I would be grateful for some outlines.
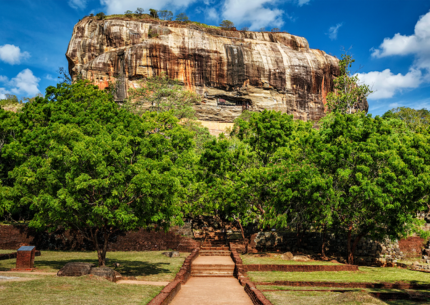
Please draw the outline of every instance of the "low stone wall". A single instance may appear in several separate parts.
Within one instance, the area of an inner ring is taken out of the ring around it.
[[[148,305],[168,305],[173,299],[181,289],[181,281],[179,280],[174,280],[174,281],[170,283],[165,287],[163,289],[157,296],[148,303]]]
[[[177,274],[175,278],[175,280],[180,280],[183,285],[187,282],[191,275],[191,267],[192,263],[199,255],[200,248],[195,248],[191,253],[185,260],[180,270]]]
[[[13,253],[7,254],[0,254],[0,260],[4,260],[16,258],[17,256],[17,252]]]
[[[307,272],[330,271],[358,271],[358,265],[280,265],[258,264],[254,264],[252,265],[243,265],[243,267],[246,272],[253,271],[273,271],[294,272]]]
[[[335,282],[315,282],[293,281],[276,281],[272,282],[257,282],[256,285],[286,286],[303,287],[301,286],[314,287],[327,287],[350,288],[367,288],[390,289],[407,289],[426,290],[430,289],[430,284],[422,285],[418,284],[402,283],[381,283],[351,282],[347,283]]]
[[[245,272],[246,272],[241,258],[239,254],[236,250],[231,250],[231,257],[235,264],[234,276],[238,279],[240,284],[245,287],[245,291],[248,295],[252,301],[254,305],[272,305],[272,303],[268,300],[265,297],[256,287],[254,283],[253,283],[246,277]]]
[[[177,274],[174,280],[165,287],[163,289],[157,296],[148,303],[148,305],[165,305],[169,304],[181,289],[181,285],[187,282],[191,274],[191,265],[195,258],[197,258],[199,254],[199,249],[195,248],[192,252],[185,260],[180,270]]]
[[[18,249],[22,244],[33,245],[42,250],[94,250],[93,243],[83,238],[79,232],[70,230],[58,230],[52,233],[44,232],[38,232],[26,226],[0,225],[0,249]],[[198,243],[190,237],[182,236],[185,234],[177,228],[173,228],[170,232],[158,232],[141,229],[137,231],[123,232],[112,237],[108,247],[108,251],[143,251],[166,250],[170,249],[188,253],[198,246]]]
[[[272,305],[272,303],[267,299],[266,298],[263,293],[258,290],[255,286],[255,285],[249,282],[245,284],[245,292],[247,293],[251,300],[254,305]]]
[[[422,253],[422,250],[424,247],[425,240],[419,237],[415,236],[405,239],[399,240],[398,244],[400,249],[403,253],[406,258],[413,258],[420,257]]]

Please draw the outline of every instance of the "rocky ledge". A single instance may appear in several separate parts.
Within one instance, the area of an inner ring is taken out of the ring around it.
[[[200,94],[203,100],[195,106],[199,120],[209,122],[230,123],[246,109],[253,111],[271,109],[294,115],[294,118],[304,120],[317,120],[325,115],[325,100],[327,93],[333,90],[333,78],[339,74],[338,59],[320,50],[310,49],[306,39],[286,33],[231,31],[200,27],[196,25],[147,19],[137,20],[128,20],[124,18],[103,20],[87,17],[75,25],[72,37],[66,54],[69,64],[69,71],[74,79],[79,75],[94,82],[102,89],[109,86],[109,82],[118,81],[117,99],[122,100],[127,97],[127,89],[138,86],[139,79],[164,73],[170,77],[181,81],[187,88]],[[359,108],[367,111],[368,105],[365,101]]]

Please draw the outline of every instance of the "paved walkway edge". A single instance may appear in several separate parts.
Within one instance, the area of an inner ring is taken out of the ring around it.
[[[262,292],[258,290],[254,283],[250,281],[246,275],[246,271],[244,270],[243,263],[238,252],[235,250],[231,250],[231,256],[235,264],[235,268],[234,275],[239,281],[242,286],[245,286],[245,291],[248,295],[252,301],[253,305],[273,305],[263,294]]]
[[[200,249],[196,248],[191,253],[185,260],[180,270],[177,274],[174,281],[170,283],[165,287],[163,289],[157,296],[148,303],[148,305],[165,305],[169,304],[181,289],[181,284],[185,284],[191,276],[191,266],[193,261],[198,257]]]

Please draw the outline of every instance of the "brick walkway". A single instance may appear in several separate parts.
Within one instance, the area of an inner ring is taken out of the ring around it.
[[[253,303],[235,277],[191,277],[185,285],[182,285],[181,289],[170,305],[233,305],[252,305]]]
[[[229,304],[242,305],[252,305],[253,303],[246,293],[244,289],[239,283],[237,279],[233,277],[234,263],[230,256],[200,256],[192,263],[192,277],[188,280],[186,284],[181,286],[181,289],[170,304],[173,305],[225,305]]]

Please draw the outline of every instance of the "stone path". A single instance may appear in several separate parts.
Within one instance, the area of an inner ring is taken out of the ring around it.
[[[173,305],[222,305],[226,304],[245,305],[252,305],[252,302],[236,278],[233,277],[234,263],[230,256],[200,256],[196,258],[192,264],[191,272],[192,276],[185,285],[181,285],[181,289],[170,304]]]
[[[173,305],[228,305],[253,305],[251,300],[244,290],[244,289],[239,283],[237,279],[233,277],[191,277],[186,284],[181,286],[181,289],[170,304]]]

